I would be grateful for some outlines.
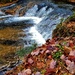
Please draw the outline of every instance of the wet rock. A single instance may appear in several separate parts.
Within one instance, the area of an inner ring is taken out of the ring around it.
[[[4,16],[5,14],[5,12],[4,14],[1,10],[0,12],[0,16]]]
[[[18,60],[17,61],[9,62],[9,65],[7,64],[1,67],[0,68],[0,75],[4,75],[6,71],[10,70],[14,68],[22,63],[22,61]]]
[[[16,43],[16,41],[8,40],[0,40],[0,44],[9,45],[14,45],[12,44]]]
[[[25,12],[36,4],[36,3],[37,2],[33,1],[31,2],[30,2],[25,6],[22,8],[21,9],[19,12],[20,17],[21,16],[25,15]]]
[[[68,2],[70,2],[75,3],[75,0],[68,0]]]
[[[3,7],[11,5],[17,2],[19,0],[0,0],[0,7]]]
[[[1,40],[0,38],[0,44],[5,45],[11,45],[20,46],[18,45],[22,46],[23,44],[23,42],[22,44],[23,40],[15,40],[17,41],[13,40]]]
[[[5,13],[8,14],[15,15],[17,10],[18,10],[22,7],[19,5],[11,9],[6,10]]]

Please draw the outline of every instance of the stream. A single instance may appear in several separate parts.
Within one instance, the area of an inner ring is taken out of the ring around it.
[[[45,43],[47,39],[52,37],[52,33],[56,26],[56,25],[60,23],[61,19],[65,18],[63,19],[65,19],[71,15],[72,15],[72,10],[74,7],[73,5],[69,4],[64,4],[58,5],[52,2],[42,2],[32,5],[34,6],[28,9],[24,12],[23,13],[23,14],[20,12],[25,11],[24,10],[25,6],[26,6],[26,2],[23,0],[20,1],[22,2],[18,2],[9,6],[0,8],[0,29],[9,27],[13,28],[11,27],[16,27],[16,30],[18,26],[20,30],[21,28],[22,32],[20,32],[26,35],[24,36],[19,36],[19,40],[17,41],[21,40],[20,43],[22,43],[23,47],[31,46],[32,44],[37,43],[39,46]],[[11,13],[6,13],[5,11],[16,7],[17,6],[20,5],[21,7],[17,10],[16,11],[14,15],[10,14]],[[3,73],[1,70],[0,75],[3,75],[4,70]],[[21,16],[20,17],[20,13],[23,15]],[[8,68],[8,70],[10,69],[12,68]]]

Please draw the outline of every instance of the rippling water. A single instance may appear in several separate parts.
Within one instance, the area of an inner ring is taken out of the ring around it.
[[[23,13],[23,16],[20,16],[19,13],[23,10],[24,12],[25,5],[24,7],[25,3],[23,1],[23,6],[20,2],[19,4],[21,4],[21,8],[19,10],[15,10],[17,11],[14,15],[8,14],[4,13],[6,12],[1,12],[6,10],[9,9],[10,9],[17,6],[18,4],[16,3],[12,5],[6,7],[0,8],[0,28],[7,27],[13,27],[11,26],[15,27],[18,26],[22,27],[20,26],[26,26],[19,29],[23,30],[23,34],[27,35],[23,37],[19,37],[22,41],[22,42],[24,45],[24,47],[29,46],[30,46],[34,43],[38,43],[36,44],[40,45],[44,44],[47,39],[52,37],[52,32],[55,28],[58,23],[60,23],[60,22],[62,18],[66,19],[68,16],[72,15],[72,11],[71,10],[68,6],[69,5],[64,6],[67,8],[62,7],[62,6],[60,7],[56,4],[50,2],[49,4],[49,2],[47,3],[48,2],[36,4],[32,7]]]

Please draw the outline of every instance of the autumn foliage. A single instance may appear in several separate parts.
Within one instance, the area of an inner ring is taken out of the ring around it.
[[[46,42],[46,43],[39,47],[38,47],[29,54],[26,56],[25,56],[22,64],[16,67],[12,70],[7,72],[6,75],[64,75],[62,74],[69,75],[74,75],[75,73],[75,37],[72,37],[68,38],[55,38],[51,40],[49,38]]]

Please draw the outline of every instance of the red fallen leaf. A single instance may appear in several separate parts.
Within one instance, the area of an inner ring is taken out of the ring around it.
[[[47,68],[45,74],[46,75],[51,75],[55,73],[57,71],[54,69]]]
[[[45,50],[40,50],[40,53],[43,54],[44,54]]]
[[[27,68],[31,68],[31,64],[27,63],[26,63],[24,67]]]
[[[47,57],[50,59],[52,59],[52,56],[50,55]]]
[[[25,60],[27,57],[27,59],[33,56],[30,54],[28,54],[26,58],[25,56]]]
[[[55,50],[56,49],[55,46],[47,46],[47,50]]]
[[[73,61],[67,60],[66,59],[67,70],[73,75],[75,74],[75,65]]]
[[[70,55],[69,54],[68,59],[75,62],[75,56]]]
[[[73,51],[70,51],[69,55],[71,56],[75,56],[75,50],[71,50]]]
[[[53,38],[52,40],[48,39],[46,42],[47,45],[51,44],[55,44],[55,40]]]
[[[49,41],[51,44],[55,44],[55,40],[53,39]]]
[[[70,41],[69,44],[70,47],[74,47],[73,41]]]
[[[69,66],[67,65],[71,64],[71,61],[69,60],[65,60],[66,65]]]
[[[51,52],[49,51],[51,50],[46,50],[45,54],[46,52],[46,54]]]
[[[27,69],[25,70],[21,71],[23,72],[18,73],[18,75],[31,75],[31,69]]]
[[[36,72],[35,75],[41,75],[41,73],[40,72]]]
[[[60,59],[64,61],[66,57],[64,54],[62,55],[61,55]]]
[[[28,63],[32,64],[34,61],[30,58],[28,58]]]
[[[50,69],[54,69],[56,65],[56,61],[52,59],[50,63]]]

